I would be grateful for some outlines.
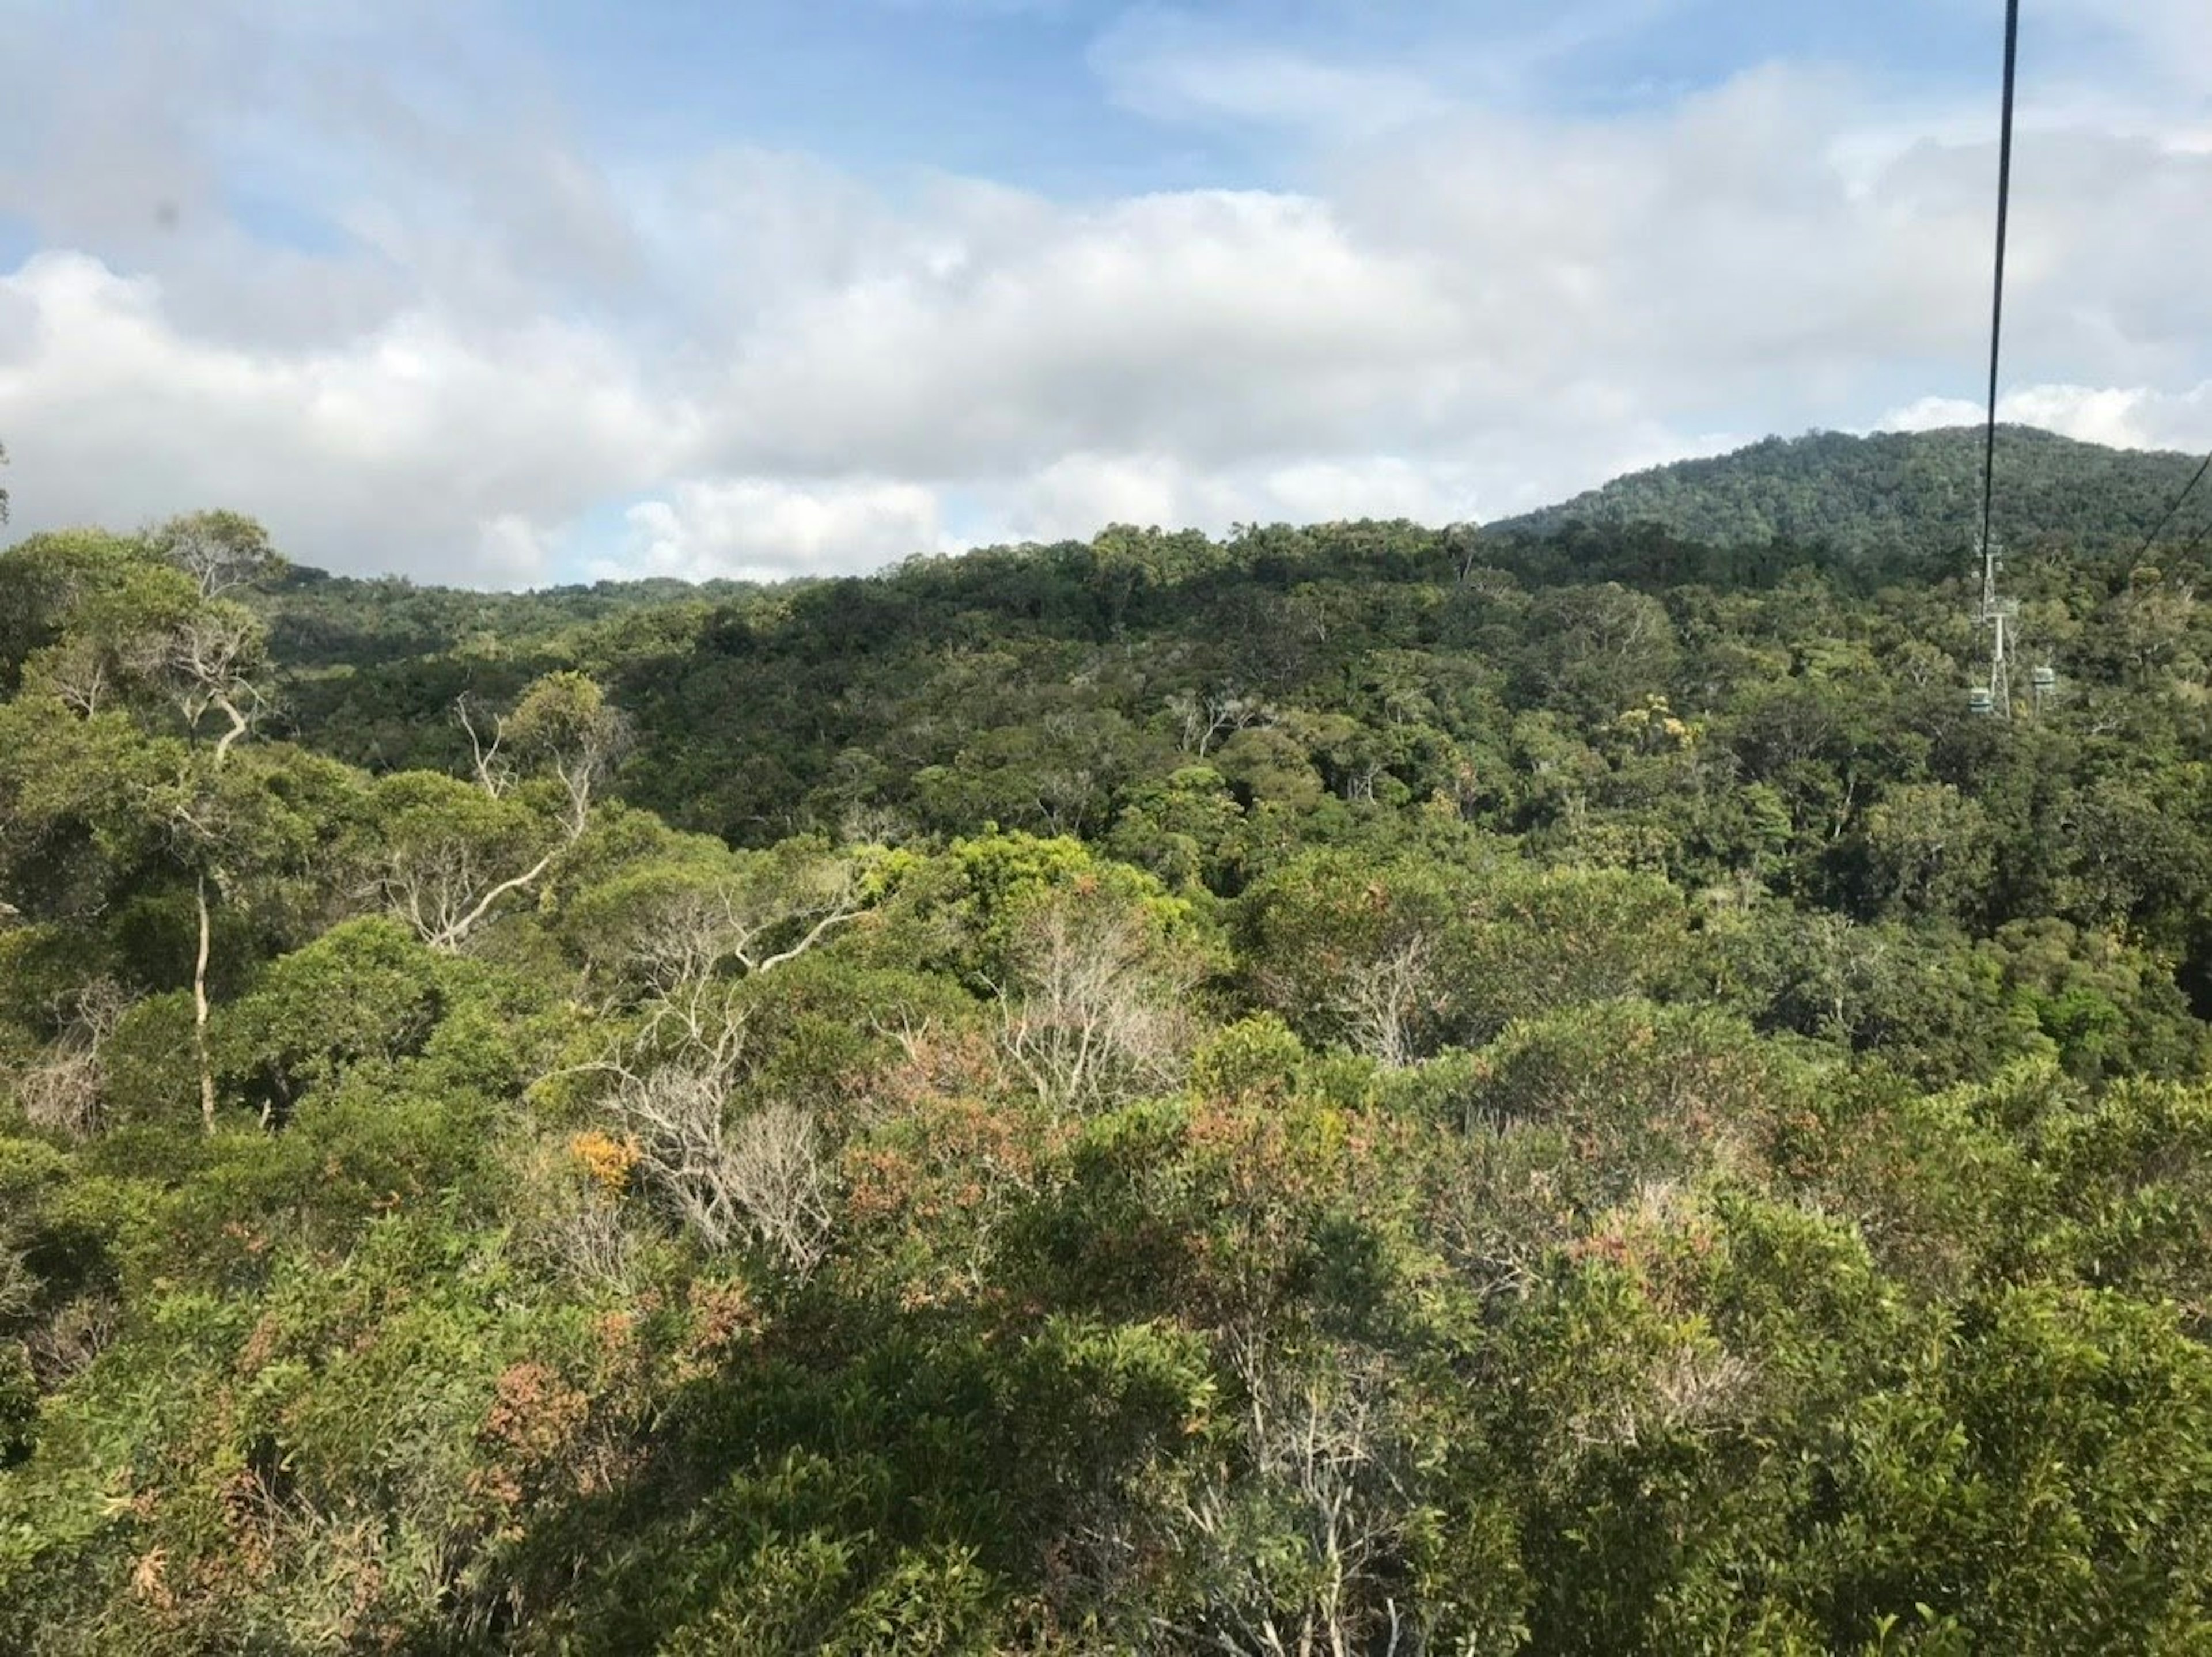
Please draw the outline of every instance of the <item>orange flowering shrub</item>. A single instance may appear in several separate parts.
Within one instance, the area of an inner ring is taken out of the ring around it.
[[[635,1139],[626,1138],[618,1140],[595,1129],[574,1134],[568,1142],[569,1155],[586,1176],[611,1194],[618,1194],[626,1189],[630,1174],[641,1154]]]

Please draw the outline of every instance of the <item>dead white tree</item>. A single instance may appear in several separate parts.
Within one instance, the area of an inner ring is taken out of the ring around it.
[[[239,605],[212,600],[177,624],[159,646],[158,659],[186,727],[196,734],[209,713],[220,713],[227,722],[213,749],[210,776],[220,777],[234,745],[247,734],[265,710],[267,699],[253,677],[262,664],[264,636],[259,620]],[[210,881],[220,890],[225,883],[225,829],[212,788],[193,790],[194,797],[177,808],[172,832],[194,850],[197,938],[194,962],[194,1047],[198,1067],[204,1131],[215,1132],[216,1089],[208,1031],[211,1008],[209,985],[212,931]]]
[[[264,634],[258,619],[239,605],[210,603],[179,623],[167,638],[164,664],[172,677],[173,694],[188,728],[195,732],[210,713],[222,714],[227,725],[216,738],[216,758],[218,765],[266,711],[266,696],[253,677],[262,661]]]
[[[1255,1335],[1243,1339],[1231,1358],[1247,1397],[1243,1440],[1249,1466],[1237,1479],[1206,1486],[1184,1504],[1182,1520],[1215,1558],[1204,1574],[1208,1603],[1203,1628],[1163,1630],[1225,1652],[1270,1657],[1392,1657],[1413,1651],[1418,1637],[1376,1576],[1401,1545],[1407,1501],[1387,1421],[1381,1375],[1375,1366],[1346,1352],[1323,1367],[1291,1372]],[[1256,1556],[1248,1516],[1256,1505],[1273,1529],[1286,1524],[1294,1551],[1269,1567]]]
[[[1000,989],[997,1046],[1003,1060],[1049,1108],[1084,1110],[1173,1087],[1179,1082],[1192,1041],[1187,1000],[1197,980],[1194,971],[1171,953],[1156,947],[1140,913],[1063,900],[1046,904],[1022,926],[1014,950],[1015,982]]]
[[[210,893],[210,876],[219,895],[225,878],[220,864],[210,869],[210,860],[219,855],[223,836],[219,809],[211,798],[188,798],[175,807],[168,828],[172,837],[194,865],[194,899],[197,926],[192,986],[194,1010],[193,1046],[198,1076],[200,1105],[204,1132],[215,1133],[217,1100],[212,1053],[208,1035],[212,1007],[209,978],[212,951],[212,905]]]
[[[664,1005],[628,1052],[600,1065],[613,1079],[607,1106],[618,1126],[639,1147],[638,1170],[674,1207],[684,1224],[711,1248],[750,1241],[775,1253],[801,1277],[811,1272],[826,1254],[833,1229],[832,1176],[817,1128],[809,1113],[783,1102],[732,1111],[746,1065],[747,1026],[744,1015],[703,990]]]
[[[60,1034],[46,1061],[25,1071],[18,1084],[26,1116],[34,1126],[61,1132],[80,1141],[98,1132],[106,1079],[106,1047],[132,1003],[131,996],[111,979],[95,979],[68,999]]]
[[[576,672],[558,672],[542,678],[526,690],[512,713],[498,722],[497,735],[524,761],[534,760],[557,781],[566,802],[562,819],[572,840],[584,832],[593,797],[629,749],[632,735],[629,722],[591,679]]]
[[[87,719],[95,717],[118,691],[119,665],[115,652],[100,640],[74,636],[47,652],[38,665],[38,671],[46,686],[65,706]]]
[[[210,599],[283,570],[286,561],[276,551],[264,528],[255,520],[237,513],[220,510],[194,513],[171,519],[146,533],[145,543],[155,554],[192,579],[203,599]]]
[[[579,673],[556,673],[534,683],[510,714],[487,719],[465,695],[454,711],[471,739],[476,786],[494,802],[503,799],[520,774],[506,757],[507,752],[535,760],[560,786],[554,837],[519,853],[478,817],[460,810],[414,811],[404,833],[390,839],[373,861],[372,890],[428,945],[457,951],[506,899],[534,887],[587,829],[594,797],[627,749],[629,725],[593,683]]]
[[[740,1116],[732,1131],[729,1145],[731,1171],[754,1236],[803,1275],[817,1266],[826,1252],[832,1229],[831,1177],[817,1126],[810,1114],[787,1103],[771,1103]]]
[[[644,903],[634,924],[623,927],[616,945],[621,966],[659,995],[671,995],[685,985],[704,981],[732,964],[749,976],[773,971],[810,952],[862,913],[866,897],[860,866],[842,857],[801,867],[780,867],[748,877],[674,883]]]
[[[453,703],[453,715],[471,744],[473,778],[484,792],[495,799],[501,798],[510,790],[519,774],[511,756],[503,753],[504,739],[499,716],[485,709],[473,692],[464,692]]]
[[[1217,740],[1243,730],[1269,722],[1273,714],[1264,701],[1226,689],[1201,694],[1186,691],[1174,693],[1166,699],[1166,707],[1179,722],[1181,750],[1203,759]]]
[[[635,1286],[634,1270],[639,1254],[638,1240],[626,1224],[617,1199],[594,1188],[567,1192],[568,1201],[555,1211],[540,1218],[525,1239],[562,1275],[570,1282],[592,1288],[628,1291]]]
[[[483,844],[464,827],[456,825],[452,832],[411,839],[404,846],[387,848],[376,871],[375,887],[391,913],[405,921],[428,946],[444,951],[457,951],[503,899],[537,883],[572,841],[565,838],[520,872],[508,875],[499,848]]]
[[[1483,554],[1486,549],[1478,523],[1463,521],[1447,525],[1441,537],[1443,547],[1452,557],[1457,586],[1466,586],[1480,565]]]
[[[1614,1368],[1559,1424],[1567,1454],[1577,1457],[1595,1451],[1687,1435],[1706,1436],[1743,1429],[1759,1411],[1761,1375],[1756,1365],[1709,1335],[1678,1335],[1663,1345],[1638,1354],[1638,1361]],[[1615,1241],[1692,1231],[1705,1220],[1695,1193],[1673,1181],[1647,1181],[1597,1222],[1594,1235]]]
[[[506,1216],[516,1250],[536,1266],[578,1286],[626,1292],[635,1287],[635,1270],[641,1254],[640,1238],[625,1211],[623,1195],[634,1168],[628,1163],[592,1166],[579,1156],[579,1137],[566,1140],[542,1139],[517,1146],[513,1162],[518,1199]],[[608,1140],[617,1151],[628,1148]]]
[[[1357,803],[1374,801],[1376,783],[1388,772],[1388,766],[1379,758],[1369,756],[1357,761],[1347,766],[1344,773],[1341,794],[1347,802]]]
[[[1432,938],[1424,932],[1411,932],[1389,944],[1372,959],[1349,965],[1331,1005],[1345,1019],[1347,1035],[1355,1046],[1386,1066],[1402,1067],[1419,1058],[1418,1029],[1419,1017],[1436,995],[1436,951]]]
[[[23,1344],[43,1390],[57,1391],[67,1380],[86,1369],[113,1339],[122,1322],[122,1303],[113,1290],[94,1290],[80,1294],[41,1319],[23,1336]]]

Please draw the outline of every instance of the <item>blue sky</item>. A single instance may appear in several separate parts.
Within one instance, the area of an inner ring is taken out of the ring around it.
[[[1941,423],[1968,417],[1979,379],[2001,6],[1996,0],[1896,0],[1818,9],[1729,0],[1133,5],[1079,0],[680,0],[617,6],[580,0],[0,0],[8,122],[0,125],[0,423],[19,531],[223,504],[260,514],[297,558],[333,568],[504,586],[623,574],[761,575],[856,569],[975,541],[1087,535],[1110,520],[1199,525],[1376,514],[1439,520],[1502,516],[1645,464],[1779,432]],[[2192,0],[2028,0],[2007,413],[2103,441],[2212,446],[2212,339],[2198,286],[2212,233],[2212,52]]]

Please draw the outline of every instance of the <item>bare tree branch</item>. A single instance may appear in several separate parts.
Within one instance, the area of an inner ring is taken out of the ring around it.
[[[84,986],[68,1000],[62,1032],[48,1060],[25,1071],[18,1086],[26,1115],[33,1126],[61,1132],[77,1140],[88,1138],[99,1131],[106,1077],[106,1047],[134,999],[112,979],[100,978]]]
[[[165,665],[173,677],[176,700],[189,728],[195,731],[210,711],[222,714],[228,725],[217,739],[216,753],[218,764],[264,712],[267,698],[250,676],[258,665],[262,640],[258,622],[250,613],[234,605],[208,605],[179,625],[167,640]]]
[[[594,957],[664,998],[711,978],[732,963],[750,976],[783,968],[823,944],[837,929],[856,920],[866,906],[866,892],[860,864],[842,857],[792,868],[781,865],[751,877],[676,878],[627,913],[597,941]],[[781,950],[769,947],[777,938],[789,939]]]
[[[473,773],[479,786],[492,798],[501,798],[513,785],[516,774],[512,761],[501,754],[504,737],[497,715],[490,716],[489,741],[479,729],[479,707],[472,693],[464,692],[453,703],[454,717],[467,736],[471,745]]]
[[[157,555],[192,578],[203,599],[213,599],[283,568],[286,562],[270,544],[266,531],[257,521],[233,511],[198,512],[174,518],[147,532],[147,544]]]
[[[1273,712],[1262,700],[1227,689],[1206,693],[1176,692],[1167,698],[1166,707],[1176,718],[1181,728],[1181,748],[1203,759],[1217,739],[1273,720]]]
[[[1406,1502],[1378,1367],[1363,1355],[1342,1350],[1322,1369],[1289,1373],[1256,1334],[1238,1338],[1230,1356],[1248,1400],[1243,1439],[1249,1468],[1240,1479],[1203,1486],[1182,1508],[1182,1520],[1213,1557],[1202,1573],[1208,1603],[1203,1627],[1168,1630],[1188,1644],[1197,1636],[1226,1652],[1284,1657],[1411,1652],[1413,1632],[1376,1577],[1401,1546]],[[1251,1526],[1255,1501],[1274,1541],[1285,1520],[1296,1552],[1270,1568],[1257,1557]]]
[[[832,1231],[831,1173],[812,1117],[793,1105],[777,1102],[732,1114],[732,1101],[743,1077],[747,1054],[747,1027],[744,1014],[702,987],[659,1005],[629,1050],[596,1066],[613,1078],[607,1107],[623,1132],[637,1144],[639,1172],[674,1206],[684,1224],[711,1248],[750,1241],[770,1251],[800,1277],[811,1273],[826,1255]]]
[[[1418,1017],[1434,996],[1434,944],[1427,933],[1417,932],[1407,934],[1373,959],[1349,966],[1333,1005],[1346,1018],[1349,1036],[1358,1047],[1387,1066],[1401,1067],[1419,1057]]]
[[[1126,911],[1103,913],[1068,901],[1055,901],[1030,919],[1016,945],[1017,982],[1000,992],[999,1048],[1005,1061],[1048,1105],[1058,1109],[1084,1109],[1172,1087],[1178,1082],[1192,1038],[1186,1004],[1195,975],[1152,947],[1141,918]]]

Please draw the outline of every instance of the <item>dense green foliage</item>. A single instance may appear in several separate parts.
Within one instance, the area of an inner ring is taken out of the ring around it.
[[[2212,628],[2193,560],[2070,529],[2014,562],[2027,642],[2062,667],[2062,695],[2003,725],[1966,712],[1974,646],[1960,583],[1889,542],[1699,544],[1708,501],[1675,523],[1433,532],[1400,524],[1243,530],[1225,542],[1131,529],[777,589],[615,587],[493,599],[289,570],[249,519],[208,513],[138,536],[40,535],[0,555],[0,1650],[15,1652],[2198,1652],[2212,1642]],[[1792,460],[1810,497],[1857,483]]]
[[[1669,464],[1627,476],[1562,504],[1496,527],[1505,532],[1552,533],[1574,526],[1656,525],[1690,542],[1717,547],[1782,542],[1827,549],[1855,560],[1928,566],[1972,545],[1979,531],[1984,431],[1978,426],[1923,434],[1814,434],[1795,440],[1774,438],[1717,458]],[[1996,522],[2021,549],[2048,544],[2077,551],[2126,552],[2139,548],[2195,470],[2199,456],[2110,449],[2030,428],[2001,427],[1993,489]],[[2179,526],[2184,537],[2206,520],[2201,507]]]

